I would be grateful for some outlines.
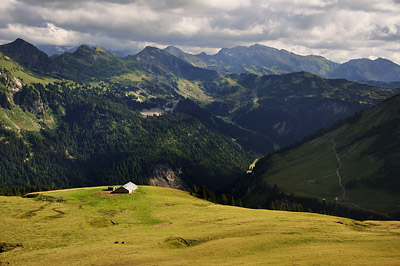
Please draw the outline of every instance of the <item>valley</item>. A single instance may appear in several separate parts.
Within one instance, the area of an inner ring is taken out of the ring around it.
[[[18,39],[14,42],[0,46],[1,53],[0,113],[1,125],[0,182],[2,195],[22,195],[31,190],[93,186],[131,181],[143,185],[154,184],[189,189],[194,185],[203,185],[219,194],[223,193],[242,199],[245,206],[269,208],[272,201],[277,209],[285,201],[283,209],[291,210],[292,206],[304,204],[303,209],[312,212],[326,212],[322,198],[332,205],[335,198],[342,210],[328,213],[354,218],[397,219],[397,185],[376,189],[373,184],[380,179],[372,177],[377,174],[396,185],[395,153],[386,158],[364,155],[365,151],[356,145],[349,152],[337,133],[326,130],[335,122],[368,109],[395,95],[399,91],[340,79],[329,79],[296,69],[300,72],[264,76],[248,73],[228,73],[198,67],[192,62],[174,56],[171,49],[162,50],[154,47],[147,47],[134,56],[118,57],[102,48],[82,45],[73,53],[68,52],[51,58],[24,40]],[[295,152],[290,149],[320,133],[326,134]],[[274,159],[271,170],[261,174],[266,159],[261,159],[266,154]],[[292,193],[301,203],[285,203]],[[377,193],[376,200],[371,201],[364,196],[370,193]],[[245,173],[255,159],[260,159],[248,174],[249,178]],[[317,58],[295,57],[306,62]],[[304,203],[310,198],[316,204]],[[171,182],[164,175],[174,177]],[[362,147],[371,144],[372,138]],[[266,47],[255,46],[262,51]],[[283,155],[292,154],[288,159]]]
[[[336,265],[400,266],[400,0],[346,1],[319,0],[315,1],[208,1],[188,0],[184,1],[0,0],[0,266],[93,265],[183,265]]]
[[[261,196],[267,195],[272,186],[276,185],[288,194],[292,193],[300,197],[309,198],[314,198],[318,207],[331,209],[340,205],[361,210],[373,210],[377,217],[382,215],[389,219],[399,219],[400,210],[399,185],[399,168],[398,164],[399,148],[399,118],[400,96],[395,96],[372,108],[347,119],[341,121],[329,128],[308,137],[302,142],[265,157],[259,160],[250,175],[245,178],[246,182],[245,187],[252,187],[243,196],[243,201],[252,206],[259,204],[266,207],[274,200],[282,201],[286,199],[277,197],[275,199]],[[337,199],[341,201],[340,204],[336,204]],[[303,201],[299,197],[297,201]]]

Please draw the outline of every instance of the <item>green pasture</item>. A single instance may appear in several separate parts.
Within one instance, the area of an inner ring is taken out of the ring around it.
[[[344,218],[308,213],[295,213],[291,212],[248,209],[214,204],[192,197],[186,192],[166,188],[141,186],[136,192],[130,195],[109,196],[103,187],[74,189],[45,192],[34,198],[8,197],[0,197],[0,206],[2,214],[0,218],[0,247],[7,251],[0,253],[0,262],[14,265],[224,265],[400,265],[400,222],[356,221]]]
[[[7,69],[11,74],[14,77],[16,77],[23,81],[22,82],[27,84],[38,83],[47,84],[55,81],[55,79],[50,77],[44,76],[33,72],[28,69],[23,67],[9,57],[5,56],[4,54],[0,52],[0,67]]]

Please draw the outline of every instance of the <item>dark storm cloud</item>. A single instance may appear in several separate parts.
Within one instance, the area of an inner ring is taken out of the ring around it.
[[[84,43],[99,45],[114,50],[118,49],[141,48],[147,45],[163,46],[168,45],[184,46],[188,51],[217,51],[212,48],[231,47],[238,45],[250,45],[257,42],[303,54],[321,54],[333,60],[341,61],[351,57],[385,57],[400,63],[400,53],[392,51],[400,48],[399,41],[400,9],[400,0],[367,0],[361,1],[343,0],[225,0],[109,0],[0,0],[0,41],[8,41],[15,37],[20,37],[37,44],[77,45]]]
[[[5,27],[7,24],[12,23],[20,23],[26,25],[39,26],[45,26],[46,22],[43,18],[35,9],[25,5],[19,3],[15,3],[15,5],[7,9],[7,12],[2,13],[0,17],[0,27]]]

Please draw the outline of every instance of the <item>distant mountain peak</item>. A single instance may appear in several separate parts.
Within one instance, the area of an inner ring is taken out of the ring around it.
[[[34,45],[20,38],[17,38],[16,40],[10,43],[1,46],[7,47],[11,47],[17,49],[15,48],[22,47],[22,46],[29,47],[30,49],[34,49],[38,50]]]
[[[162,50],[156,47],[152,46],[146,46],[143,51],[162,51]]]
[[[163,50],[169,51],[173,50],[178,51],[183,51],[179,48],[174,46],[169,46],[167,47]]]
[[[153,54],[157,53],[158,54],[163,54],[165,53],[170,54],[166,52],[165,52],[162,50],[156,47],[150,46],[146,46],[143,50],[138,53],[137,56],[142,56],[148,54]]]
[[[50,58],[45,53],[41,51],[32,44],[20,38],[19,38],[12,42],[4,45],[0,45],[0,51],[10,56],[26,67],[27,67],[33,70],[45,73],[50,73],[54,71],[54,66]]]
[[[392,82],[400,81],[400,66],[389,60],[382,58],[378,58],[373,60],[366,58],[362,58],[358,59],[353,59],[347,62],[342,64],[329,74],[329,77],[337,78],[338,77],[347,79],[352,80],[367,81],[371,81]]]
[[[21,38],[17,38],[14,42],[11,43],[26,43],[31,44]]]
[[[90,47],[90,46],[83,44],[84,45],[80,45],[76,51],[75,54],[76,52],[91,51],[95,51],[95,49]]]

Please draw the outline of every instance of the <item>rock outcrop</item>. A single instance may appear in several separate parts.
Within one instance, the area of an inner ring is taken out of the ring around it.
[[[159,164],[154,166],[153,170],[152,175],[149,180],[150,184],[154,186],[157,186],[166,187],[184,190],[187,186],[184,182],[179,176],[182,172],[178,169],[174,171],[168,166]]]

